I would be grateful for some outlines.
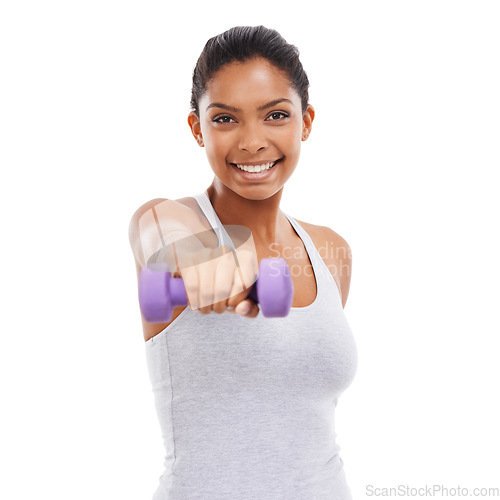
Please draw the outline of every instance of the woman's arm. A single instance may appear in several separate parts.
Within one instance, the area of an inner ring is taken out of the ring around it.
[[[137,265],[141,267],[151,262],[167,262],[174,273],[177,264],[174,258],[187,253],[198,251],[202,248],[216,244],[216,237],[212,230],[207,228],[201,221],[198,215],[190,208],[174,200],[160,198],[149,201],[137,209],[131,219],[129,226],[129,240]]]

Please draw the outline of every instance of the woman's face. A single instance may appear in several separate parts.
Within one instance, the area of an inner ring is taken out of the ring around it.
[[[266,199],[280,190],[293,173],[299,160],[301,141],[306,139],[309,134],[314,116],[314,109],[310,105],[303,116],[300,97],[290,84],[285,73],[263,58],[256,58],[243,63],[236,62],[225,65],[213,77],[199,103],[199,120],[192,111],[188,118],[193,134],[200,144],[205,147],[208,160],[217,178],[228,188],[247,199]],[[244,172],[235,165],[257,165],[277,161],[276,165],[260,174]]]

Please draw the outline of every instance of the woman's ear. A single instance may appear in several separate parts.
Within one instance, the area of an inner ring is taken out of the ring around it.
[[[312,105],[308,104],[307,108],[303,115],[302,139],[304,141],[307,139],[311,132],[312,128],[312,123],[314,119],[315,115],[315,111]]]
[[[192,133],[194,137],[200,146],[203,147],[204,145],[203,139],[201,131],[200,121],[198,117],[194,111],[191,111],[188,116],[187,120]]]

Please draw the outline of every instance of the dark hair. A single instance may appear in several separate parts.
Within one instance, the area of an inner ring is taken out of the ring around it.
[[[225,65],[234,61],[242,62],[260,56],[264,58],[287,74],[291,84],[301,98],[302,114],[306,110],[309,97],[308,93],[309,81],[306,73],[299,59],[299,51],[296,46],[290,44],[275,30],[261,26],[236,26],[208,40],[197,62],[193,72],[191,99],[190,103],[191,109],[199,118],[199,100],[206,91],[208,83],[215,73]]]

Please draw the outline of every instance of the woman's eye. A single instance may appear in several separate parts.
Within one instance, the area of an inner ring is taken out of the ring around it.
[[[232,118],[228,116],[222,116],[215,118],[213,121],[217,123],[231,123],[228,121],[220,121],[225,119],[230,120],[232,120]]]
[[[274,112],[268,117],[272,117],[277,115],[281,115],[285,118],[286,118],[290,115],[285,114],[287,113],[279,112]],[[279,121],[279,119],[274,119],[270,121]]]
[[[273,118],[269,121],[279,121],[282,119],[289,117],[289,115],[283,112],[274,112],[269,115],[268,119]],[[220,116],[213,119],[213,120],[214,121],[212,122],[230,124],[232,119],[234,121],[232,117],[225,115],[224,116]]]

